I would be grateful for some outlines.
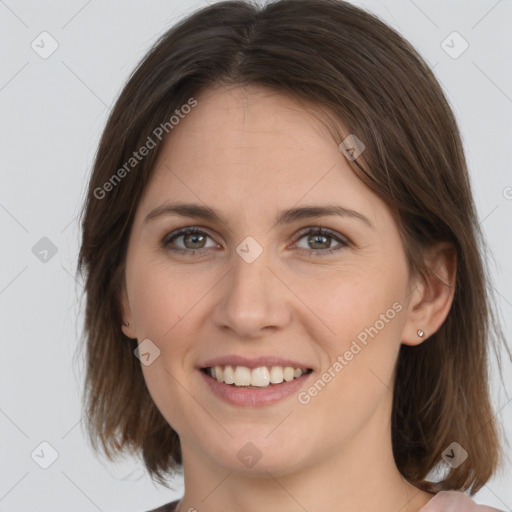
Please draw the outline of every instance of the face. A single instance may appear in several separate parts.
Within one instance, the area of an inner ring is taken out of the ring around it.
[[[141,364],[147,386],[159,410],[180,437],[184,458],[233,470],[285,474],[355,450],[356,445],[388,442],[393,372],[407,317],[410,286],[406,260],[396,224],[387,206],[357,178],[323,123],[288,97],[256,87],[214,88],[197,98],[199,104],[176,126],[164,146],[136,213],[127,251],[123,312],[131,326],[123,331],[138,340],[149,364]],[[180,214],[163,208],[177,203],[197,205]],[[214,366],[219,379],[236,379],[235,383],[219,383],[203,369]],[[290,370],[279,368],[294,367],[307,371],[290,382]],[[310,208],[338,207],[337,213],[313,212]],[[203,207],[215,211],[220,218],[200,214]],[[261,456],[253,468],[250,461]],[[254,387],[236,386],[252,382]]]

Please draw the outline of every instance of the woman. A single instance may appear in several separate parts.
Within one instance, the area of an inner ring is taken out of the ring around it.
[[[160,507],[157,511],[222,511],[369,510],[413,512],[497,510],[475,504],[463,491],[473,494],[494,474],[501,455],[495,419],[490,405],[486,367],[491,328],[502,335],[491,309],[479,229],[458,128],[438,82],[420,56],[400,35],[371,14],[340,0],[279,0],[262,7],[241,1],[219,2],[194,13],[163,35],[131,76],[112,111],[100,143],[85,205],[79,267],[86,275],[86,413],[93,447],[101,446],[109,457],[126,449],[141,454],[151,477],[165,485],[165,477],[182,468],[186,487],[183,499]]]

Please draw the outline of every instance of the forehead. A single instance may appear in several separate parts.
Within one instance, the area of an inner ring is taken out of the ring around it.
[[[194,137],[194,144],[200,141],[204,143],[203,151],[209,150],[214,152],[212,156],[219,157],[222,151],[247,150],[252,149],[273,148],[279,153],[279,148],[287,149],[286,156],[292,159],[294,154],[300,153],[310,145],[318,147],[320,140],[326,145],[336,144],[320,114],[319,107],[277,91],[252,85],[253,86],[218,86],[212,89],[207,89],[198,99],[198,104],[195,109],[169,138],[167,148],[170,152],[183,143],[184,138]]]
[[[146,211],[161,202],[176,200],[201,202],[222,210],[231,205],[238,211],[243,209],[245,215],[271,213],[292,205],[334,203],[350,208],[365,208],[367,216],[377,218],[376,201],[380,200],[357,178],[339,149],[321,114],[310,105],[275,91],[255,86],[224,87],[207,90],[197,98],[197,106],[179,122],[167,138],[160,153],[150,182],[141,203],[142,209]]]

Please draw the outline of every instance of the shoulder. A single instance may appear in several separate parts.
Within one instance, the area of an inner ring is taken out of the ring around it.
[[[425,506],[421,508],[419,512],[503,512],[494,508],[478,504],[472,500],[469,496],[460,491],[452,491],[442,491],[436,494]]]
[[[177,500],[163,505],[155,509],[146,512],[175,512],[176,508],[180,501],[181,500]]]

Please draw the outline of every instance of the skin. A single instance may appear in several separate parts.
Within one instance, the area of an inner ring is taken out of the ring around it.
[[[125,281],[121,301],[125,321],[124,334],[140,341],[148,338],[160,349],[160,357],[142,369],[149,391],[161,413],[180,437],[184,462],[185,494],[178,511],[266,510],[283,512],[335,510],[397,512],[416,512],[433,497],[407,483],[399,473],[392,456],[390,422],[394,368],[401,343],[419,345],[441,326],[449,311],[454,290],[441,282],[455,284],[455,263],[447,247],[440,243],[426,255],[435,272],[428,284],[409,273],[396,222],[386,204],[357,178],[324,124],[301,104],[286,96],[258,87],[214,87],[198,97],[198,105],[175,127],[160,153],[154,173],[137,209],[127,251]],[[210,392],[197,368],[209,358],[235,353],[249,357],[272,355],[305,361],[319,379],[365,327],[371,326],[397,302],[403,307],[324,389],[306,405],[299,403],[296,394],[268,407],[233,407]],[[353,217],[326,216],[274,226],[274,218],[279,210],[306,205],[324,205],[331,203],[355,210],[368,218],[374,228]],[[220,210],[227,223],[161,215],[144,224],[145,215],[165,202],[188,201]],[[235,248],[249,235],[263,248],[263,253],[251,264],[240,257]],[[341,244],[334,238],[309,238],[301,232],[322,226],[351,243],[330,255],[317,255]],[[243,466],[236,454],[248,441],[255,444],[263,456],[251,469]],[[198,227],[208,238],[179,237],[165,249],[160,246],[165,236],[183,227]],[[190,251],[183,256],[172,252],[172,247]],[[426,334],[422,340],[416,333],[420,327]]]

